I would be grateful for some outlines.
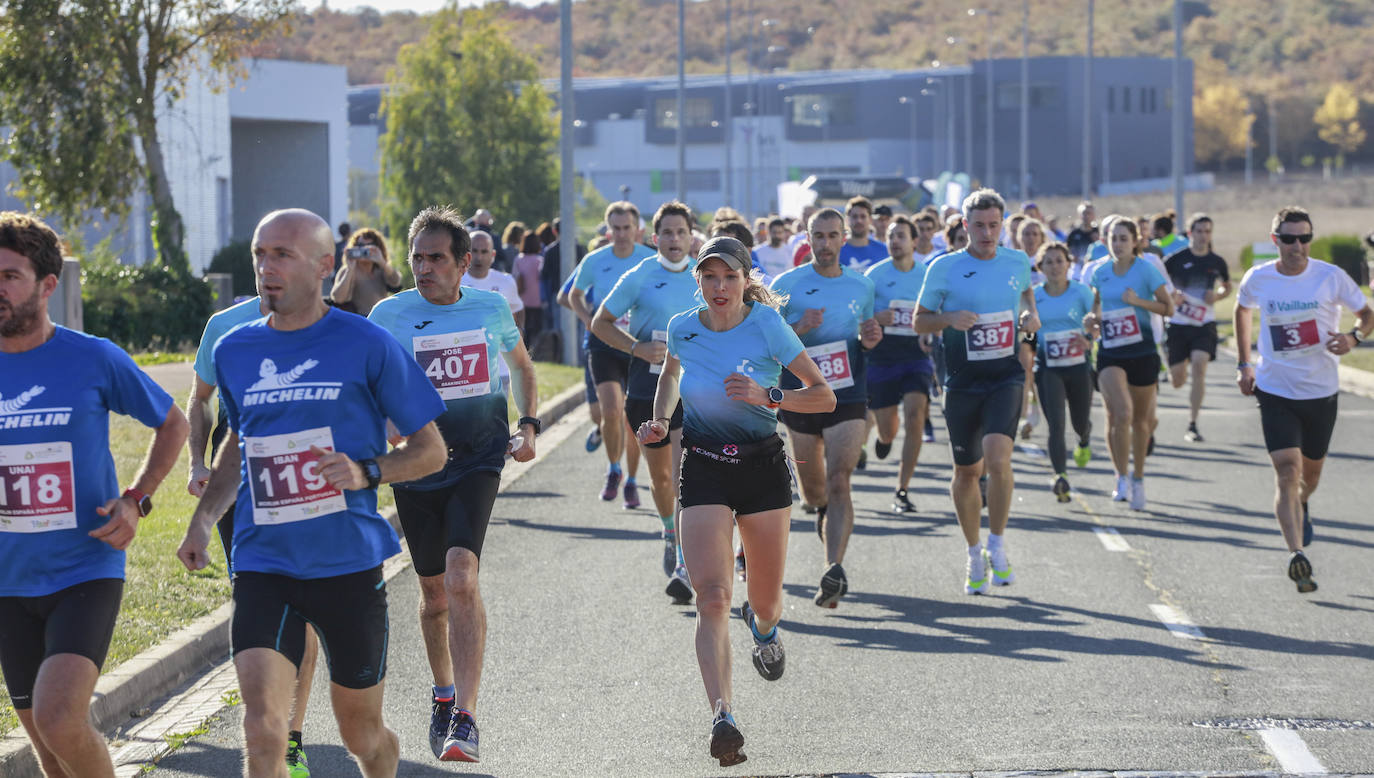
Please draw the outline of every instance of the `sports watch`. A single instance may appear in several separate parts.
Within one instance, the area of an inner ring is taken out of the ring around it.
[[[380,467],[375,459],[369,458],[358,460],[357,463],[362,469],[366,479],[368,489],[377,489],[381,482],[381,472]]]
[[[768,402],[767,407],[775,409],[779,407],[784,398],[783,390],[777,386],[773,386],[768,388],[767,392],[768,396]]]
[[[132,487],[130,487],[123,492],[122,497],[128,497],[134,502],[139,513],[140,518],[148,516],[152,509],[153,505],[150,496]]]
[[[518,419],[517,427],[523,426],[527,424],[533,426],[536,437],[542,432],[542,422],[536,417],[525,416]]]

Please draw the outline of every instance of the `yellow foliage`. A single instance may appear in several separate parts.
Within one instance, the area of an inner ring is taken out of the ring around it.
[[[1322,105],[1316,111],[1313,118],[1318,128],[1321,140],[1333,146],[1342,153],[1347,154],[1354,152],[1365,143],[1367,134],[1358,121],[1359,99],[1347,85],[1337,82],[1331,86]]]
[[[1244,154],[1247,144],[1251,143],[1251,128],[1255,119],[1246,98],[1235,85],[1227,83],[1203,88],[1200,93],[1195,94],[1193,102],[1195,155],[1199,162],[1220,162]]]

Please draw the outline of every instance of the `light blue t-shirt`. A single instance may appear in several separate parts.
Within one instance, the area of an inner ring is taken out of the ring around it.
[[[318,322],[297,331],[274,330],[266,317],[243,325],[222,337],[214,349],[216,372],[231,427],[239,433],[242,472],[235,512],[232,556],[235,570],[277,574],[300,579],[324,578],[372,569],[401,549],[390,524],[376,512],[376,489],[336,491],[321,478],[311,446],[343,452],[355,461],[386,453],[385,419],[390,418],[401,435],[412,435],[446,410],[443,402],[414,358],[387,331],[363,317],[331,308]]]
[[[1163,275],[1150,261],[1137,257],[1123,276],[1117,274],[1111,261],[1101,263],[1093,270],[1090,283],[1100,297],[1102,318],[1099,338],[1100,352],[1112,357],[1125,358],[1155,353],[1156,335],[1153,331],[1151,312],[1137,306],[1125,304],[1121,298],[1127,288],[1133,289],[1136,295],[1146,301],[1154,300],[1157,288],[1167,285]]]
[[[928,266],[919,301],[920,307],[939,313],[969,311],[979,315],[979,321],[966,332],[949,327],[942,330],[947,374],[945,384],[948,389],[979,391],[991,390],[1009,382],[1024,380],[1024,372],[1017,357],[1017,328],[1022,293],[1030,288],[1030,260],[1023,251],[999,247],[992,259],[979,259],[962,250],[939,257]]]
[[[750,303],[750,310],[741,323],[728,331],[714,333],[701,322],[704,305],[674,316],[668,326],[668,351],[681,362],[680,395],[684,413],[684,438],[690,439],[735,443],[752,443],[774,435],[777,427],[776,410],[731,399],[727,396],[724,381],[735,372],[744,373],[765,388],[777,385],[783,368],[805,351],[801,341],[775,309],[760,303]]]
[[[800,321],[808,309],[824,309],[822,325],[799,337],[835,393],[838,404],[867,402],[865,353],[860,343],[860,325],[874,314],[874,283],[854,269],[841,267],[841,275],[834,277],[821,276],[813,263],[807,263],[779,275],[770,286],[774,292],[788,298],[779,312],[790,327]],[[801,388],[801,382],[789,372],[783,377],[783,388]]]
[[[884,338],[866,355],[870,363],[884,365],[930,359],[920,345],[920,339],[913,327],[914,313],[926,270],[924,263],[914,260],[912,270],[902,272],[890,257],[869,268],[865,275],[874,285],[874,313],[886,309],[893,309],[893,324],[884,327]]]
[[[415,359],[445,403],[446,409],[435,421],[451,453],[442,470],[418,480],[396,484],[396,488],[432,490],[453,484],[469,473],[481,471],[501,472],[509,436],[506,395],[502,390],[499,371],[500,354],[511,351],[521,340],[506,299],[499,293],[463,287],[458,301],[447,306],[430,303],[415,289],[408,290],[379,302],[367,317],[390,333]]]
[[[573,286],[584,291],[589,308],[594,311],[609,294],[621,276],[636,266],[643,260],[656,255],[656,251],[642,244],[635,243],[628,258],[620,258],[615,255],[613,245],[607,245],[588,254],[577,267],[573,277]],[[592,350],[615,351],[589,331],[587,338],[588,348]]]
[[[605,309],[617,319],[629,314],[628,332],[639,341],[666,340],[667,323],[677,314],[703,304],[696,279],[693,273],[694,259],[683,271],[675,272],[665,269],[656,255],[642,261],[618,280],[603,302]],[[658,373],[652,371],[649,363],[636,357],[632,359],[626,397],[637,399],[652,399],[656,393]],[[660,333],[660,337],[654,338],[654,332]]]
[[[109,412],[129,415],[150,428],[162,426],[173,403],[172,398],[144,373],[126,353],[110,342],[58,326],[53,337],[38,347],[21,353],[0,353],[0,597],[40,597],[83,582],[104,578],[124,579],[126,554],[87,534],[109,522],[95,510],[122,493],[109,445]]]
[[[260,298],[256,296],[213,314],[207,322],[197,350],[193,367],[197,376],[207,384],[214,385],[216,379],[213,360],[213,348],[222,336],[239,325],[263,317]]]
[[[1043,284],[1034,287],[1037,312],[1041,322],[1037,344],[1037,362],[1043,367],[1048,359],[1050,367],[1066,367],[1085,363],[1085,355],[1074,346],[1073,334],[1084,334],[1083,319],[1092,309],[1093,299],[1092,289],[1083,283],[1070,280],[1064,292],[1058,295],[1051,295]]]
[[[866,245],[861,247],[851,245],[847,240],[840,249],[839,260],[840,264],[862,274],[871,266],[889,256],[889,251],[885,243],[876,239],[870,238]]]

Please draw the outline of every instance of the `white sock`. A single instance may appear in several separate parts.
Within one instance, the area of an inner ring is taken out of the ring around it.
[[[986,544],[989,552],[994,553],[1002,549],[1003,543],[1003,535],[989,533]]]
[[[968,553],[971,558],[977,558],[981,556],[982,548],[982,544],[978,543],[968,548]]]

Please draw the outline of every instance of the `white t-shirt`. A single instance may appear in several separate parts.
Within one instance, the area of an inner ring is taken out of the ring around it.
[[[924,266],[928,266],[933,259],[943,251],[938,247],[932,246],[932,251],[925,254],[913,250],[913,256],[914,260]]]
[[[520,297],[515,279],[512,275],[492,268],[483,279],[474,279],[469,273],[465,273],[461,281],[461,285],[481,290],[495,292],[501,294],[507,301],[513,314],[523,310],[525,306]],[[505,379],[510,373],[503,352],[502,359],[498,360],[498,374]]]
[[[792,259],[795,249],[784,242],[784,244],[776,248],[766,243],[755,247],[754,251],[765,273],[771,278],[793,268]]]
[[[1236,305],[1260,310],[1260,324],[1255,336],[1259,352],[1255,384],[1265,392],[1296,400],[1325,398],[1339,392],[1338,357],[1325,349],[1328,332],[1338,331],[1341,306],[1356,312],[1369,304],[1360,289],[1343,269],[1324,261],[1309,258],[1307,268],[1297,276],[1280,274],[1277,259],[1251,268],[1241,280]]]

